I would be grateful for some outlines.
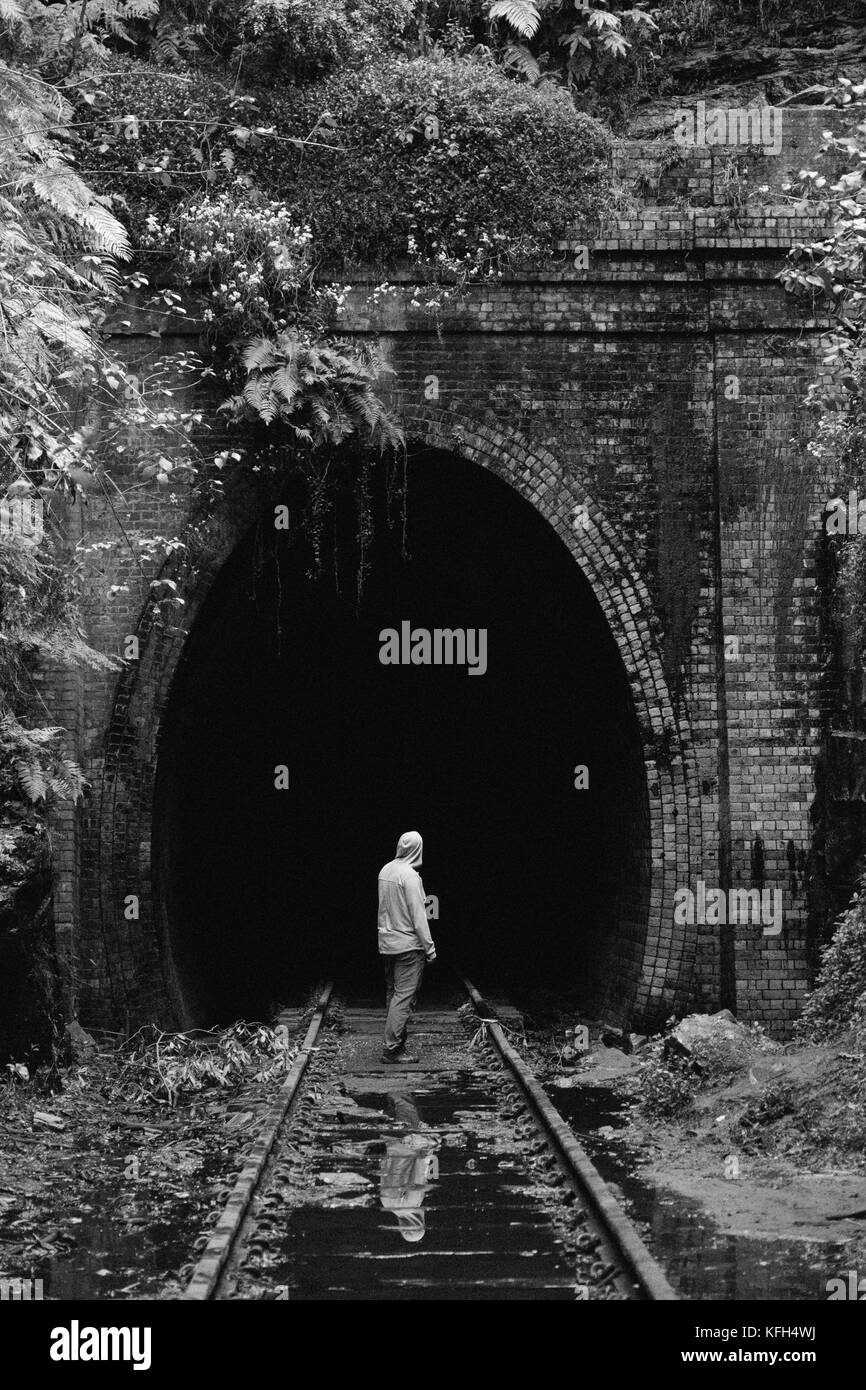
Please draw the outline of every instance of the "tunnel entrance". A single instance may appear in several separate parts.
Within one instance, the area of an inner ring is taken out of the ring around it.
[[[188,1024],[226,1023],[239,1016],[268,1017],[277,1003],[297,998],[323,974],[335,974],[357,991],[377,990],[376,877],[403,830],[418,829],[424,837],[423,884],[439,901],[439,920],[431,923],[441,960],[461,964],[486,989],[564,992],[592,1014],[629,1000],[637,984],[649,897],[649,820],[642,746],[626,675],[609,627],[582,572],[550,525],[504,481],[454,456],[426,449],[409,458],[405,559],[400,528],[379,527],[361,607],[356,609],[352,575],[338,594],[332,572],[309,578],[309,554],[273,527],[271,510],[238,547],[216,579],[193,626],[173,681],[160,736],[154,812],[154,869],[165,961]],[[465,665],[382,665],[380,632],[408,622],[416,629],[485,629],[488,669],[472,676]],[[575,766],[587,766],[589,788],[575,789]],[[289,789],[275,787],[275,767],[287,766]]]

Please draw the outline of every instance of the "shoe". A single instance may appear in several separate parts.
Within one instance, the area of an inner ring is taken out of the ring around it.
[[[382,1060],[388,1063],[395,1064],[416,1064],[420,1061],[419,1057],[403,1049],[393,1052],[389,1052],[383,1049]]]

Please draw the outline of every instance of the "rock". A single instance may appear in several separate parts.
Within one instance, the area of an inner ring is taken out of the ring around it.
[[[77,1061],[82,1059],[97,1049],[98,1045],[95,1041],[81,1026],[75,1018],[67,1025],[67,1033],[73,1057]]]
[[[587,1064],[587,1072],[591,1071],[594,1080],[603,1075],[616,1075],[630,1071],[638,1064],[619,1048],[599,1045],[588,1055]]]
[[[720,1060],[725,1060],[737,1064],[745,1064],[747,1057],[748,1029],[736,1020],[730,1010],[725,1009],[713,1014],[691,1014],[681,1021],[664,1042],[664,1056],[679,1055],[692,1059],[696,1046],[703,1044],[711,1047]]]
[[[630,1033],[628,1037],[631,1053],[635,1052],[647,1044],[648,1039],[647,1036],[635,1033]]]

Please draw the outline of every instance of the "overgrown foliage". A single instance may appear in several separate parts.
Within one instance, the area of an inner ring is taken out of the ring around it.
[[[381,450],[401,444],[401,434],[376,395],[375,386],[384,369],[371,348],[361,354],[348,343],[330,346],[303,341],[295,331],[282,329],[275,338],[258,337],[244,347],[243,364],[248,377],[241,393],[225,402],[224,409],[240,420],[246,418],[268,426],[282,421],[294,439],[313,448],[339,445],[356,432],[359,419],[365,424],[369,441]]]
[[[43,811],[60,799],[78,800],[84,788],[80,770],[61,754],[62,730],[40,723],[46,713],[31,673],[35,661],[45,658],[66,664],[82,663],[96,669],[109,670],[116,664],[91,648],[81,635],[75,621],[76,569],[65,559],[52,554],[48,545],[35,543],[32,537],[9,529],[0,536],[0,807],[16,819],[30,818],[35,810]],[[4,515],[10,516],[8,503]]]
[[[208,297],[203,314],[208,340],[217,353],[255,333],[280,332],[302,317],[312,324],[322,291],[316,292],[312,283],[311,231],[297,225],[285,203],[254,194],[236,180],[229,189],[191,199],[180,207],[175,217],[162,223],[152,212],[147,217],[141,239],[142,247],[174,259],[172,279],[202,286]]]
[[[822,170],[800,169],[796,185],[787,189],[797,201],[817,200],[827,206],[832,221],[827,235],[813,243],[795,245],[780,276],[786,290],[808,294],[830,314],[833,325],[825,365],[832,370],[812,388],[811,399],[815,406],[827,410],[844,410],[861,391],[859,372],[863,362],[864,334],[866,330],[866,222],[863,217],[866,206],[866,130],[858,119],[866,108],[866,81],[856,85],[843,78],[831,95],[830,104],[852,112],[851,133],[839,136],[827,131],[823,151],[831,169],[836,166],[837,176]]]
[[[256,80],[273,76],[296,83],[317,79],[335,70],[363,66],[394,45],[411,20],[414,7],[409,0],[252,0],[241,11],[239,61],[248,77],[254,75]]]
[[[644,1113],[651,1117],[667,1119],[685,1115],[701,1092],[726,1084],[746,1070],[752,1056],[771,1046],[758,1025],[753,1025],[736,1040],[729,1034],[699,1036],[691,1039],[687,1051],[678,1045],[675,1037],[670,1032],[666,1037],[654,1039],[641,1053],[634,1090]]]
[[[238,178],[268,200],[279,200],[298,228],[310,228],[312,261],[323,271],[411,260],[426,276],[465,272],[478,279],[516,261],[548,257],[562,233],[578,222],[595,220],[606,206],[608,139],[599,124],[576,112],[563,91],[538,91],[510,83],[490,60],[436,55],[416,60],[388,58],[309,86],[249,91],[244,102],[217,80],[190,82],[177,74],[155,75],[135,64],[123,66],[103,84],[105,110],[134,109],[138,113],[135,139],[120,139],[98,111],[93,117],[93,161],[106,169],[105,181],[128,202],[134,231],[154,213],[164,225],[188,201],[200,203],[203,189],[238,191]]]
[[[820,167],[800,170],[790,194],[827,209],[828,232],[815,242],[794,247],[781,277],[788,291],[806,296],[831,319],[821,373],[810,387],[807,400],[816,421],[814,437],[809,447],[813,466],[827,487],[823,527],[836,505],[847,506],[849,490],[862,497],[866,488],[866,120],[866,82],[855,83],[843,78],[827,93],[827,104],[850,114],[850,127],[841,136],[827,130]],[[853,1025],[861,1062],[866,1034],[866,973],[861,890],[835,926],[835,936],[824,953],[820,976],[802,1018],[802,1036],[818,1040]],[[827,631],[831,637],[831,670],[861,666],[866,649],[866,535],[858,534],[824,532],[825,573],[831,599]]]
[[[346,467],[356,475],[358,586],[362,587],[373,516],[369,505],[370,458],[378,453],[398,457],[402,435],[380,397],[385,368],[374,353],[334,336],[348,289],[342,282],[358,265],[409,263],[417,277],[415,309],[437,309],[466,284],[500,275],[513,262],[546,259],[568,226],[599,216],[607,193],[607,137],[596,123],[576,113],[564,93],[517,87],[486,57],[471,59],[437,53],[424,59],[385,58],[313,83],[238,91],[214,78],[155,72],[137,63],[118,61],[83,111],[93,166],[102,170],[136,245],[145,253],[148,275],[165,283],[154,298],[165,314],[186,313],[172,285],[187,284],[203,297],[201,319],[208,350],[204,364],[189,364],[222,381],[229,394],[223,411],[242,428],[215,462],[289,469],[306,482],[305,526],[318,573],[323,526]],[[163,483],[179,475],[166,454],[142,462],[142,474]]]
[[[78,800],[85,788],[85,780],[78,764],[56,752],[56,742],[64,731],[59,727],[24,728],[13,715],[5,715],[0,718],[0,800],[6,802],[23,797],[31,806],[46,808],[58,800]]]
[[[297,1051],[289,1047],[285,1033],[263,1024],[239,1022],[228,1028],[188,1033],[165,1033],[153,1028],[144,1029],[123,1045],[128,1060],[114,1083],[113,1094],[130,1102],[153,1101],[173,1107],[181,1100],[212,1088],[230,1088],[244,1081],[271,1082],[285,1075]]]
[[[683,1115],[692,1107],[698,1084],[698,1078],[682,1059],[677,1058],[671,1059],[665,1058],[660,1045],[654,1044],[641,1059],[636,1089],[643,1112],[649,1116],[660,1119],[669,1119]]]
[[[820,1041],[833,1038],[853,1027],[859,1036],[861,1049],[866,1055],[866,908],[865,885],[861,885],[850,906],[838,921],[832,941],[825,947],[815,988],[808,998],[798,1025],[799,1036],[809,1040]]]
[[[502,62],[534,84],[555,79],[579,94],[591,88],[595,93],[603,92],[628,75],[632,80],[646,58],[649,40],[659,27],[649,10],[626,0],[578,5],[564,3],[535,3],[531,0],[492,0],[486,9],[490,19],[506,30]],[[627,65],[627,74],[622,71],[626,58],[631,60]]]

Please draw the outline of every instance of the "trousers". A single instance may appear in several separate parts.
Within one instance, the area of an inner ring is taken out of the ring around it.
[[[424,950],[418,949],[382,957],[385,975],[387,1016],[385,1025],[384,1046],[387,1051],[396,1052],[405,1045],[409,1018],[414,1006],[416,996],[421,983],[425,964]]]

